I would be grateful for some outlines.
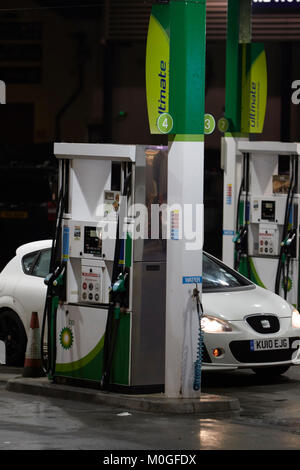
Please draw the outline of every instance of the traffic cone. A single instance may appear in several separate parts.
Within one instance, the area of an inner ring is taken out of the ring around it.
[[[39,325],[38,314],[37,312],[32,312],[28,341],[26,350],[24,366],[23,377],[41,377],[45,375],[42,367],[41,350],[41,345]]]

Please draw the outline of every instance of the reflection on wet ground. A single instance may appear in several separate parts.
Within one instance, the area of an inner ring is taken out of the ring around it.
[[[259,377],[250,371],[202,374],[202,392],[233,396],[240,400],[241,414],[233,417],[218,416],[207,418],[196,415],[164,415],[133,411],[129,413],[121,413],[125,410],[83,402],[79,402],[8,392],[2,385],[0,379],[0,449],[23,450],[43,449],[96,450],[192,450],[203,449],[207,450],[270,449],[300,449],[300,367],[293,367],[283,376],[275,378]]]
[[[233,420],[236,422],[242,422],[247,424],[263,426],[277,426],[282,430],[290,431],[300,435],[300,402],[299,398],[300,390],[300,368],[296,366],[291,368],[283,376],[271,377],[258,376],[250,371],[225,372],[220,374],[214,373],[203,374],[202,381],[202,390],[207,393],[213,393],[233,396],[239,399],[241,407],[240,417]]]

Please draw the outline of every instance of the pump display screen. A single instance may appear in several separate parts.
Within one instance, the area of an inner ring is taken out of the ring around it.
[[[262,220],[275,221],[275,201],[262,201],[261,206],[261,218]]]
[[[97,230],[96,227],[86,226],[84,228],[84,253],[88,254],[92,254],[96,256],[102,256],[102,244],[101,231]]]

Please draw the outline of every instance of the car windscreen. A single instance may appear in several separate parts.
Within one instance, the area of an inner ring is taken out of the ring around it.
[[[253,284],[242,276],[219,261],[213,258],[205,253],[203,253],[203,291],[210,292],[208,291],[232,290],[238,288],[242,288],[248,286],[252,286]]]

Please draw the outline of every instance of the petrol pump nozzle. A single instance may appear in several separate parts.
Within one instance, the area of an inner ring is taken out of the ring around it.
[[[61,284],[63,280],[63,277],[65,269],[65,265],[63,264],[56,268],[57,269],[53,272],[55,273],[49,273],[44,280],[44,284],[48,286],[51,285],[56,286]]]
[[[284,247],[289,247],[292,243],[296,235],[296,233],[294,229],[293,230],[289,232],[286,238],[281,242],[281,246]]]
[[[242,255],[246,255],[247,257],[247,238],[248,228],[246,224],[242,226],[240,226],[239,230],[236,234],[233,239],[233,241],[235,245],[236,255],[235,264],[234,268],[239,271],[241,257]],[[249,272],[248,275],[249,277]]]
[[[243,226],[241,226],[239,230],[236,234],[233,239],[233,241],[235,244],[242,245],[242,243],[244,240],[247,234],[247,226],[245,225]]]
[[[120,317],[121,308],[125,306],[125,300],[127,292],[126,280],[128,276],[127,272],[119,274],[117,279],[113,285],[111,291],[111,302],[114,307],[114,318],[118,320]]]
[[[116,281],[113,285],[112,290],[115,293],[119,293],[124,292],[126,291],[125,282],[128,274],[126,272],[125,274],[121,273],[120,273]]]

